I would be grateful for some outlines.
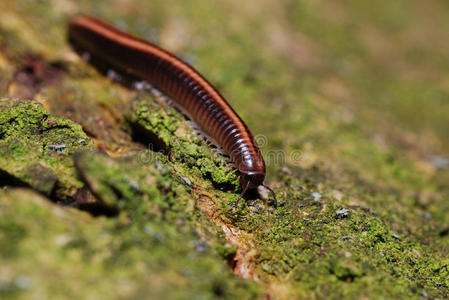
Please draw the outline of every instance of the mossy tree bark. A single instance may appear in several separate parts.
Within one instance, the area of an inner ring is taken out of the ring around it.
[[[375,10],[351,1],[343,4],[303,4],[285,0],[277,4],[253,1],[251,9],[235,1],[208,4],[198,1],[173,5],[158,0],[138,7],[134,0],[124,5],[126,14],[106,1],[98,1],[96,12],[147,38],[154,38],[155,26],[161,43],[188,58],[215,81],[256,134],[262,132],[262,149],[268,164],[268,179],[278,195],[277,205],[253,192],[235,206],[240,192],[237,175],[227,159],[198,135],[184,116],[169,106],[157,92],[132,90],[102,75],[75,54],[65,42],[65,25],[72,14],[93,8],[91,1],[47,3],[5,0],[0,5],[0,176],[4,188],[0,193],[0,296],[15,298],[26,297],[79,298],[246,298],[317,298],[448,297],[449,285],[448,234],[449,218],[447,161],[443,155],[431,156],[448,150],[443,128],[448,116],[431,108],[448,92],[446,85],[427,81],[428,72],[412,72],[418,66],[402,57],[410,43],[427,55],[426,67],[434,66],[433,57],[449,63],[429,46],[413,44],[413,16],[424,22],[422,30],[430,33],[434,25],[443,22],[443,12],[432,18],[420,13],[419,4],[414,2],[407,14],[392,4],[375,4]],[[412,107],[423,106],[419,99],[406,104],[410,91],[430,97],[425,111],[434,113],[434,120],[424,113],[422,120],[411,121]],[[356,23],[363,16],[367,32],[361,37],[356,28],[328,16],[329,10],[338,12]],[[381,69],[378,50],[399,58],[399,65]],[[384,97],[396,98],[386,117],[383,108],[369,103]],[[386,45],[399,33],[404,41],[393,50]],[[417,130],[431,123],[432,134]],[[370,72],[378,67],[388,80]],[[403,78],[404,68],[416,79]],[[435,72],[445,72],[443,63]]]

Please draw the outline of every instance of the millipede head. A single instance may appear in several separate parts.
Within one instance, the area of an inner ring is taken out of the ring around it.
[[[264,185],[263,184],[265,177],[265,173],[259,172],[241,172],[240,179],[241,186],[247,189],[252,189],[256,188],[260,185]]]
[[[263,182],[265,178],[265,173],[242,173],[240,176],[240,181],[243,188],[243,189],[237,201],[233,206],[236,208],[240,200],[249,189],[253,189],[262,186],[267,189],[268,189],[272,196],[274,200],[274,206],[277,207],[277,200],[275,192],[268,186],[264,184],[263,183]]]

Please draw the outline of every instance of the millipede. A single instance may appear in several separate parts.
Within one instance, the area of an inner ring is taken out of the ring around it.
[[[275,194],[272,189],[264,184],[266,172],[265,163],[260,150],[250,130],[221,94],[197,71],[191,66],[169,52],[152,43],[129,34],[100,19],[90,16],[77,16],[70,21],[68,28],[69,41],[73,46],[99,58],[106,63],[117,69],[144,80],[164,93],[174,102],[175,106],[189,117],[220,147],[229,155],[239,173],[242,190],[239,199],[249,190],[262,185],[269,190],[276,200]]]

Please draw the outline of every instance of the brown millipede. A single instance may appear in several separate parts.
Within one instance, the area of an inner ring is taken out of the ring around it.
[[[172,54],[149,42],[131,35],[116,28],[110,24],[97,18],[88,16],[77,16],[69,24],[69,40],[75,46],[84,50],[115,68],[125,71],[130,74],[144,79],[170,97],[180,109],[198,124],[200,128],[216,142],[231,158],[240,174],[240,180],[243,190],[239,198],[249,189],[253,189],[263,184],[266,172],[264,160],[252,134],[246,125],[218,91],[202,76],[195,69]],[[274,192],[268,187],[263,185],[269,189],[274,197]]]

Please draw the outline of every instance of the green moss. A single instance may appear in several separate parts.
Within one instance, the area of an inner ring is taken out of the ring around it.
[[[232,219],[241,229],[253,233],[259,252],[256,265],[260,275],[267,280],[290,278],[296,282],[299,286],[313,292],[314,297],[330,297],[336,299],[343,296],[353,298],[368,294],[380,296],[399,297],[403,295],[412,296],[414,291],[419,291],[424,285],[427,294],[438,295],[440,292],[437,286],[447,286],[447,280],[441,282],[441,276],[426,260],[434,258],[435,253],[428,253],[429,249],[422,251],[423,246],[393,234],[380,218],[368,210],[355,207],[346,207],[347,213],[341,216],[342,206],[336,205],[332,199],[324,197],[318,201],[309,198],[312,191],[305,189],[297,190],[289,188],[288,201],[281,201],[281,207],[274,209],[251,209],[235,214],[230,206],[223,205],[224,214]],[[440,260],[437,269],[444,268],[444,262]],[[253,203],[250,207],[261,207],[261,203]],[[382,288],[372,282],[382,282]],[[420,259],[416,258],[416,251],[420,252]]]
[[[113,297],[138,298],[144,297],[157,298],[164,296],[173,299],[185,299],[193,297],[204,299],[213,299],[217,297],[225,299],[254,299],[257,295],[257,289],[253,283],[235,278],[228,268],[212,249],[203,244],[191,230],[189,225],[174,224],[174,219],[166,214],[143,218],[134,214],[132,209],[139,209],[143,212],[144,208],[157,202],[157,198],[134,197],[133,202],[128,204],[124,214],[117,219],[93,218],[74,209],[55,207],[46,200],[30,191],[22,190],[0,191],[0,203],[3,207],[0,211],[0,240],[2,252],[0,259],[4,273],[0,279],[0,294],[2,298],[10,296],[56,298]],[[90,157],[99,163],[104,157]],[[169,198],[159,193],[158,197]],[[141,181],[143,189],[148,188]]]
[[[15,101],[3,98],[0,102],[1,111],[0,116],[0,169],[13,181],[17,180],[36,189],[43,194],[63,199],[73,196],[83,185],[76,177],[71,155],[77,151],[93,150],[92,143],[80,126],[65,118],[49,115],[40,103],[32,101]]]
[[[20,242],[26,237],[26,230],[20,225],[8,219],[0,221],[0,233],[1,231],[0,240],[0,244],[2,245],[1,252],[3,257],[9,257],[20,256],[20,252],[18,250]]]
[[[166,105],[162,105],[155,100],[154,96],[146,96],[134,99],[126,115],[129,123],[136,129],[138,133],[148,137],[150,143],[157,144],[150,147],[162,147],[163,151],[175,162],[181,173],[199,177],[198,176],[211,179],[214,184],[228,189],[235,190],[239,189],[239,182],[232,166],[226,162],[222,155],[212,152],[201,137],[196,135],[195,131],[184,122],[184,117],[178,113],[175,109]],[[157,141],[161,141],[162,145],[159,145]]]
[[[222,257],[229,257],[235,250],[218,237],[216,232],[205,242],[198,239],[197,232],[202,232],[203,238],[213,229],[214,225],[207,221],[201,216],[197,216],[191,208],[195,201],[186,187],[185,182],[171,164],[161,154],[153,153],[153,160],[143,162],[140,155],[113,160],[103,155],[85,154],[77,157],[76,164],[80,173],[94,194],[99,195],[105,204],[112,205],[125,213],[129,222],[141,228],[147,236],[143,239],[135,240],[136,246],[148,243],[164,244],[173,239],[182,239],[182,243],[188,247],[192,247],[201,253],[215,253],[214,248]],[[223,297],[235,296],[242,297],[254,296],[256,292],[253,284],[249,282],[243,282],[232,276],[230,270],[224,270],[226,264],[221,258],[207,259],[207,264],[195,266],[195,268],[208,268],[214,273],[216,269],[218,273],[225,272],[219,282],[212,278],[205,281],[199,278],[200,285],[205,289],[212,289]],[[173,251],[167,248],[164,255],[158,258],[163,260],[172,258]],[[231,282],[239,282],[243,289]],[[175,241],[170,247],[179,247]],[[194,276],[210,276],[206,274],[198,274]],[[119,261],[118,263],[126,265],[126,261]],[[125,249],[134,245],[132,241]],[[192,252],[193,258],[198,256]],[[161,226],[165,229],[161,233]]]

